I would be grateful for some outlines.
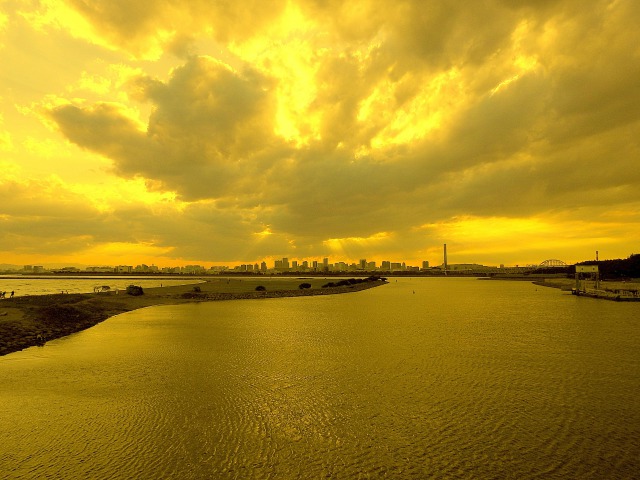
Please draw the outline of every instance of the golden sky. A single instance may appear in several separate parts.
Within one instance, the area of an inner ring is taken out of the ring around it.
[[[441,263],[442,244],[447,242],[450,263],[527,264],[554,258],[572,262],[595,258],[624,258],[640,249],[640,3],[635,0],[487,0],[474,2],[414,0],[288,0],[191,0],[0,0],[0,264],[82,263],[87,264],[236,264],[274,258],[396,261]]]

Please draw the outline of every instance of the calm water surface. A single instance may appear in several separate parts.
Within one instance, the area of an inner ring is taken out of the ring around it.
[[[0,275],[0,291],[6,291],[8,299],[10,291],[14,291],[16,296],[39,295],[58,294],[62,292],[69,293],[89,293],[94,291],[94,287],[108,286],[113,290],[125,290],[127,286],[133,284],[148,288],[164,286],[172,286],[203,282],[199,279],[180,278],[182,279],[157,277],[153,278],[146,277],[126,276],[122,277],[114,276],[94,276],[87,278],[75,276],[70,277],[58,276],[37,277],[25,276],[20,278],[16,276]]]
[[[148,308],[117,316],[87,331],[0,358],[0,471],[8,478],[613,478],[638,478],[640,458],[640,305],[578,298],[524,282],[494,282],[469,279],[401,279],[379,288],[347,295],[224,302]]]

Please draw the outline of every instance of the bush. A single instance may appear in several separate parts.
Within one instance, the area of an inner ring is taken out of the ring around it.
[[[336,286],[337,285],[333,282],[330,282],[326,284],[321,287],[322,288],[332,288]]]
[[[260,285],[255,288],[256,291],[266,291],[266,287],[265,287],[261,285]]]
[[[199,286],[194,286],[193,288],[193,292],[201,292],[201,287]]]
[[[299,289],[307,289],[311,288],[311,284],[309,283],[302,283],[299,285]]]
[[[133,296],[139,296],[144,294],[143,290],[141,286],[129,285],[126,290],[126,293]]]

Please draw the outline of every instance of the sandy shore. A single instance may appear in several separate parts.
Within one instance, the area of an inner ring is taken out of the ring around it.
[[[320,288],[331,280],[321,278],[298,278],[276,279],[244,278],[242,279],[216,279],[195,285],[187,285],[144,289],[144,295],[132,296],[122,292],[83,294],[64,294],[18,297],[0,300],[0,355],[5,355],[86,329],[114,315],[149,306],[194,302],[245,299],[257,299],[349,293],[383,285],[382,281],[371,281],[343,287]],[[301,290],[297,287],[302,283],[310,283],[312,288]],[[267,291],[255,291],[257,285],[265,286]]]

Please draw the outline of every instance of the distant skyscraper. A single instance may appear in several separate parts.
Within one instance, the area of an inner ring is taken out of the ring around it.
[[[423,261],[422,264],[422,269],[429,269],[429,261]]]
[[[365,270],[367,266],[367,262],[366,259],[360,259],[359,264],[359,268],[363,270]]]

